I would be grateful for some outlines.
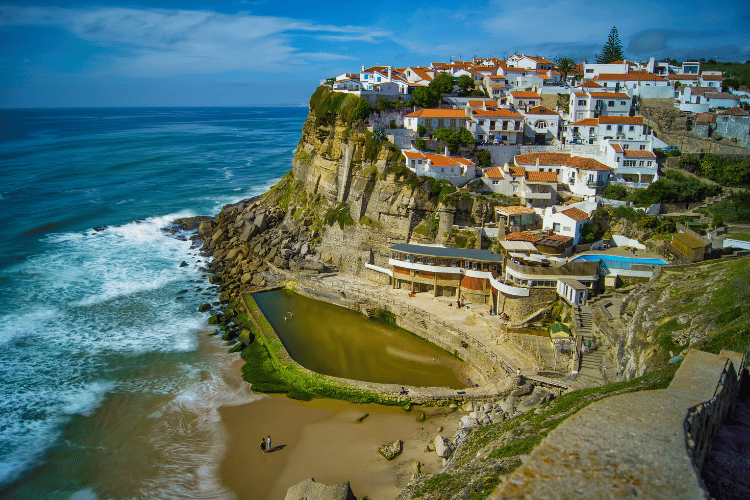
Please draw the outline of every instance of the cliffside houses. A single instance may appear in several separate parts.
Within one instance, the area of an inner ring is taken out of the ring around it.
[[[457,186],[463,185],[476,177],[476,168],[474,163],[464,158],[448,156],[447,153],[443,155],[428,153],[424,153],[417,151],[403,151],[402,153],[406,159],[406,166],[417,175],[448,180]]]

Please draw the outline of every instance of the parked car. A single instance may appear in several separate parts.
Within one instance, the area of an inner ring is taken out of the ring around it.
[[[679,151],[679,148],[675,146],[667,146],[663,148],[660,150],[664,153],[668,153],[675,152]]]

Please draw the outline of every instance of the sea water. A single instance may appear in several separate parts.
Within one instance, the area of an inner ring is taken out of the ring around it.
[[[3,242],[0,252],[0,498],[232,498],[215,477],[222,443],[217,406],[251,401],[255,397],[231,367],[237,359],[217,337],[207,337],[206,313],[197,313],[197,305],[217,299],[200,268],[207,262],[190,243],[189,234],[163,232],[174,218],[216,213],[225,204],[263,193],[289,170],[306,108],[127,108],[119,109],[0,110],[0,226]]]

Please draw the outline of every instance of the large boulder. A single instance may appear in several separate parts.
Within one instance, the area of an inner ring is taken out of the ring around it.
[[[448,458],[452,453],[454,449],[451,441],[439,434],[438,434],[434,441],[436,454],[442,458]]]
[[[199,234],[205,238],[213,234],[213,231],[214,225],[212,221],[205,221],[201,223],[200,223],[198,231],[198,235]]]
[[[377,451],[387,460],[392,460],[398,456],[402,451],[403,444],[401,440],[397,440],[383,445]]]
[[[325,265],[321,261],[311,260],[305,260],[300,261],[299,265],[300,269],[322,272],[325,270]]]
[[[320,483],[316,483],[312,477],[289,488],[284,500],[356,500],[348,481],[337,485],[330,486]]]
[[[255,274],[257,275],[254,275],[251,281],[251,285],[258,287],[262,287],[266,285],[266,281],[264,277],[260,274]]]
[[[258,233],[258,227],[248,221],[244,221],[243,226],[242,232],[240,236],[240,241],[246,242]]]

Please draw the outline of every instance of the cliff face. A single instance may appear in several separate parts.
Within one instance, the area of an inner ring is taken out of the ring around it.
[[[618,314],[611,316],[599,308],[594,312],[595,327],[611,345],[618,376],[629,380],[662,365],[673,355],[677,355],[690,347],[716,353],[723,349],[742,351],[750,338],[748,323],[750,316],[750,259],[744,258],[736,260],[713,261],[665,268],[648,283],[636,287],[623,301]]]
[[[404,158],[400,150],[387,141],[379,141],[365,129],[362,121],[351,119],[355,96],[318,89],[311,100],[311,109],[302,129],[301,138],[292,162],[292,170],[272,189],[257,199],[226,206],[213,222],[203,223],[200,232],[205,240],[204,251],[215,257],[211,270],[218,275],[214,280],[223,283],[227,296],[234,296],[239,291],[266,284],[268,263],[282,269],[320,271],[331,266],[352,274],[362,274],[366,262],[382,265],[387,263],[389,245],[409,241],[427,243],[442,242],[450,238],[452,223],[473,224],[492,219],[490,204],[461,193],[449,194],[456,189],[431,179],[418,178],[404,166]],[[441,202],[446,195],[453,196],[452,202]]]

